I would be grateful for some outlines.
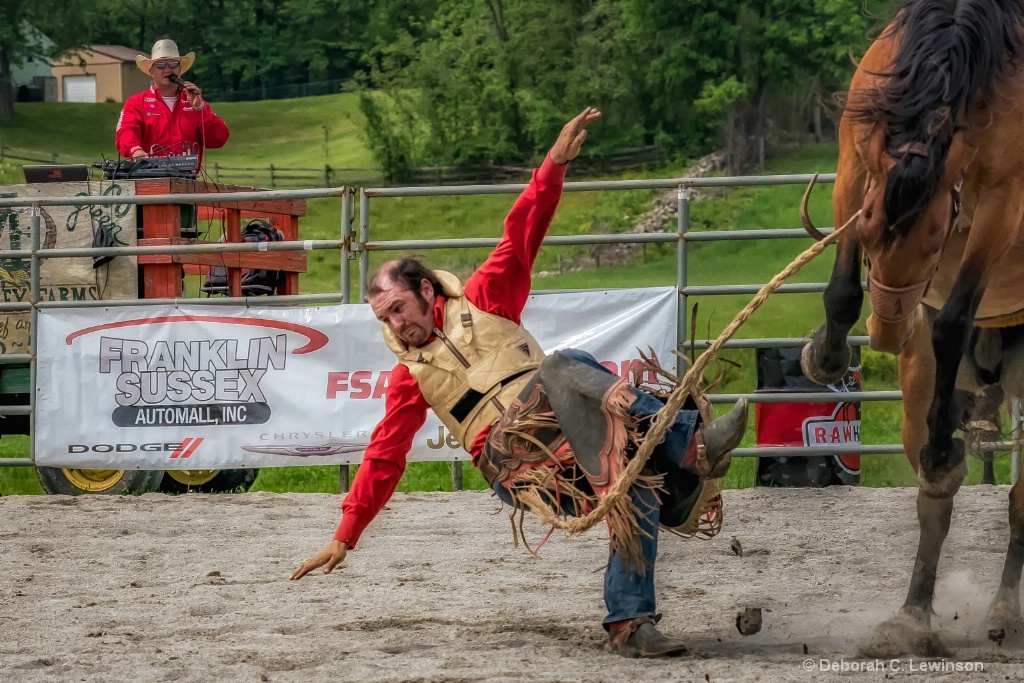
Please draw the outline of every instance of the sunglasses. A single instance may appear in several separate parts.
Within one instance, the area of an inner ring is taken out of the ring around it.
[[[177,69],[180,65],[180,61],[162,61],[158,62],[155,62],[153,66],[158,69],[162,70],[166,68],[173,69]]]

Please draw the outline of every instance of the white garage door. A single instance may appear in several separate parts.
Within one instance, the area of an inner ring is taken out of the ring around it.
[[[77,75],[63,77],[63,100],[66,102],[73,102],[96,103],[96,79],[95,75]]]

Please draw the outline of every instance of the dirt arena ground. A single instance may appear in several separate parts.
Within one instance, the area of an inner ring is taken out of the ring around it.
[[[331,536],[337,516],[338,496],[263,493],[228,496],[0,497],[0,681],[65,681],[615,681],[873,681],[877,680],[1016,681],[1024,680],[1024,648],[991,643],[977,630],[998,580],[1007,536],[1006,487],[974,487],[962,490],[940,571],[935,623],[958,656],[947,665],[961,670],[934,675],[920,659],[874,662],[851,658],[871,627],[894,613],[904,598],[917,537],[913,489],[746,490],[726,492],[726,530],[712,542],[685,541],[663,534],[658,569],[662,628],[686,638],[694,651],[686,658],[650,661],[626,660],[603,652],[601,581],[607,536],[597,529],[574,539],[555,534],[536,559],[513,547],[508,517],[486,493],[397,494],[343,566],[331,575],[288,581],[291,570]],[[738,610],[761,606],[765,628],[757,635],[742,638],[734,625]],[[538,541],[546,531],[533,521],[527,536]],[[745,555],[730,552],[730,538],[739,538]],[[843,665],[866,670],[841,673]]]

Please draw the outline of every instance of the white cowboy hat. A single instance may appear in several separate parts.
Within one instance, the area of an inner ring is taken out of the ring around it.
[[[191,67],[195,58],[195,53],[191,52],[184,56],[180,56],[178,48],[174,41],[167,39],[160,39],[153,46],[150,59],[142,55],[137,55],[135,59],[138,68],[148,75],[150,70],[155,62],[167,59],[177,59],[180,63],[182,73],[187,72]]]

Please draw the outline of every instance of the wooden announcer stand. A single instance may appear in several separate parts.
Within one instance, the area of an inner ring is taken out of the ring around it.
[[[307,270],[307,254],[304,250],[259,252],[140,255],[138,259],[142,298],[181,298],[183,291],[182,267],[186,275],[206,274],[211,266],[227,267],[230,296],[241,297],[241,268],[252,268],[282,271],[284,286],[277,294],[299,294],[298,275]],[[228,192],[266,191],[259,189],[179,178],[135,179],[135,195],[196,194],[210,194],[210,200],[199,203],[195,228],[212,219],[220,219],[225,242],[241,242],[241,229],[244,219],[261,217],[283,232],[285,241],[298,241],[298,219],[306,214],[306,201],[299,199],[279,199],[237,202],[217,201],[216,195]],[[138,246],[158,246],[205,243],[209,241],[182,237],[182,207],[187,205],[169,203],[157,205],[140,205],[139,225],[141,229]]]

